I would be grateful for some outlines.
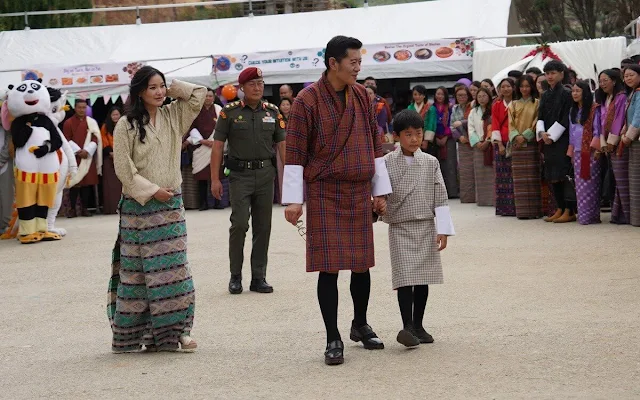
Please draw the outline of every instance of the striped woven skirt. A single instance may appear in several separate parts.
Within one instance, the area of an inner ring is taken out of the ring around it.
[[[473,157],[475,180],[476,202],[477,206],[488,206],[493,207],[495,204],[495,188],[494,165],[488,166],[484,164],[484,153],[481,149],[473,148]]]
[[[439,157],[441,171],[444,179],[447,191],[448,197],[450,199],[459,197],[458,174],[457,145],[456,141],[450,136],[446,143],[446,150],[447,154],[445,159],[440,159]]]
[[[591,156],[590,167],[590,179],[586,180],[580,177],[581,161],[582,156],[581,151],[575,151],[573,159],[575,175],[575,184],[577,203],[577,220],[579,224],[584,225],[600,223],[601,177],[601,160],[595,160]]]
[[[525,147],[517,149],[513,149],[512,156],[512,170],[516,215],[519,218],[537,218],[542,216],[541,172],[540,169],[540,155],[536,143],[530,143]]]
[[[516,216],[512,169],[512,160],[504,156],[500,155],[497,146],[494,146],[495,183],[496,215],[503,216]]]
[[[459,181],[460,199],[461,203],[474,203],[476,200],[476,195],[474,165],[473,155],[474,151],[469,144],[460,143],[458,147],[459,167]]]
[[[181,167],[182,181],[182,193],[184,205],[184,209],[198,209],[200,206],[200,201],[198,189],[198,183],[195,179],[193,174],[191,165]]]
[[[610,156],[612,165],[613,173],[616,185],[614,201],[612,205],[611,214],[611,222],[617,224],[630,224],[630,208],[629,185],[629,148],[625,146],[620,156],[617,155],[617,151]]]
[[[177,194],[165,204],[152,198],[144,207],[131,198],[123,197],[120,204],[120,233],[112,254],[112,275],[110,280],[107,313],[111,324],[113,335],[112,350],[117,351],[135,351],[144,346],[155,346],[159,350],[177,350],[180,337],[189,334],[193,324],[195,304],[195,291],[187,258],[187,235],[182,196]]]
[[[630,221],[632,226],[640,227],[640,142],[634,141],[629,149],[629,182],[630,204]]]

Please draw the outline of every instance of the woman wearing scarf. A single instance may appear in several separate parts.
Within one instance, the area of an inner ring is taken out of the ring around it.
[[[509,144],[509,115],[508,110],[513,98],[515,86],[513,82],[510,78],[504,78],[498,86],[500,93],[500,98],[492,105],[492,130],[491,141],[494,147],[496,210],[496,215],[505,216],[516,216],[511,159],[511,147]]]
[[[423,142],[421,148],[421,150],[437,158],[437,146],[434,141],[435,135],[435,125],[436,119],[435,114],[435,110],[426,103],[426,96],[427,92],[425,87],[422,85],[417,85],[412,89],[413,102],[409,105],[407,109],[416,111],[420,114],[424,122],[424,131]]]
[[[457,178],[457,155],[456,142],[452,136],[452,132],[450,126],[451,109],[449,101],[449,97],[447,89],[443,87],[439,87],[435,93],[435,100],[432,108],[432,115],[435,115],[435,131],[436,143],[438,147],[437,157],[440,162],[441,169],[447,190],[449,199],[456,198],[459,196],[459,192]]]
[[[495,183],[493,161],[493,150],[490,142],[492,99],[490,89],[480,88],[476,98],[476,103],[469,115],[468,124],[470,146],[473,148],[473,157],[475,181],[476,199],[477,206],[495,206]]]
[[[473,149],[470,144],[468,132],[468,123],[469,115],[472,109],[472,95],[469,89],[465,86],[460,86],[455,91],[455,95],[456,105],[453,107],[451,117],[451,129],[453,137],[459,142],[458,146],[460,190],[460,199],[461,203],[473,203],[476,201],[475,186],[475,179],[473,159]]]
[[[512,148],[512,169],[516,214],[517,219],[534,219],[542,216],[542,204],[540,178],[540,154],[536,140],[535,129],[537,121],[539,104],[535,83],[532,77],[524,74],[519,80],[518,86],[521,98],[512,102],[509,108],[509,138]]]
[[[600,114],[597,107],[593,100],[588,82],[582,80],[575,83],[572,88],[573,105],[570,115],[570,142],[568,154],[572,157],[574,169],[577,203],[577,219],[579,224],[584,225],[600,223],[600,194],[601,170],[599,161],[601,136],[599,131],[600,127],[599,120]]]
[[[619,71],[609,69],[599,73],[599,88],[595,94],[595,100],[598,105],[599,123],[598,131],[601,132],[599,146],[609,157],[615,181],[615,193],[611,211],[611,223],[620,224],[629,224],[630,220],[629,185],[629,149],[619,144],[621,132],[625,123],[626,97],[622,80]]]
[[[638,139],[640,135],[640,65],[629,65],[626,69],[624,75],[624,80],[629,90],[629,99],[626,114],[626,132],[623,139],[624,146],[629,148],[629,175],[630,209],[630,222],[632,226],[640,227],[640,143]]]

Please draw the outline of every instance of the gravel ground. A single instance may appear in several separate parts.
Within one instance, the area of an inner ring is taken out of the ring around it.
[[[425,322],[436,343],[407,350],[394,340],[402,325],[391,281],[386,225],[375,224],[377,267],[372,270],[372,290],[368,320],[387,346],[384,351],[368,351],[347,340],[352,312],[347,273],[340,275],[340,327],[346,345],[344,366],[328,367],[323,364],[324,329],[316,298],[316,275],[304,272],[304,242],[283,217],[283,208],[275,206],[268,278],[276,293],[266,295],[248,292],[250,240],[246,245],[245,292],[238,296],[228,295],[227,243],[230,210],[188,211],[189,255],[197,291],[196,319],[193,335],[200,345],[197,353],[111,354],[110,331],[105,311],[110,254],[117,230],[118,216],[100,216],[58,221],[70,233],[63,241],[26,246],[13,241],[0,242],[1,296],[5,322],[0,325],[0,399],[56,398],[219,399],[321,399],[329,397],[386,399],[463,398],[515,399],[600,398],[640,398],[640,268],[637,246],[640,241],[640,229],[608,224],[609,215],[603,214],[604,223],[596,226],[562,225],[493,216],[493,209],[452,203],[452,211],[457,233],[443,254],[445,284],[431,287]]]

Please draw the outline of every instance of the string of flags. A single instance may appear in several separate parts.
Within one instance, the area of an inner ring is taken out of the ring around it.
[[[88,95],[79,93],[81,94],[67,94],[67,101],[72,108],[75,107],[76,99],[88,99],[90,105],[93,105],[98,99],[102,99],[105,105],[106,105],[110,102],[114,104],[121,98],[123,103],[126,102],[129,97],[129,93],[115,94],[105,94],[107,95],[93,93]]]

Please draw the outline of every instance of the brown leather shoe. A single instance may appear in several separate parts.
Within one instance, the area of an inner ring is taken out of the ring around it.
[[[554,215],[546,217],[544,219],[545,222],[555,222],[553,221],[559,218],[563,215],[563,210],[561,209],[557,209]]]
[[[562,215],[561,217],[554,220],[553,222],[556,223],[565,223],[572,222],[576,221],[576,217],[574,213],[567,209]]]

